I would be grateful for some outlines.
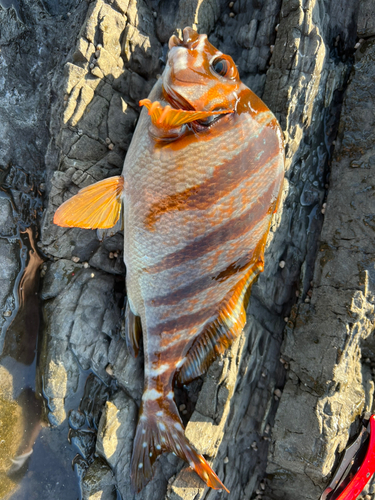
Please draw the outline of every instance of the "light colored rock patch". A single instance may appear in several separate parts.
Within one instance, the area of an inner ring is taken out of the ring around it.
[[[103,451],[103,455],[110,459],[114,454],[118,445],[117,431],[121,424],[118,419],[118,415],[119,411],[116,407],[112,402],[108,401],[106,404],[104,411],[103,424],[101,424],[101,436]]]

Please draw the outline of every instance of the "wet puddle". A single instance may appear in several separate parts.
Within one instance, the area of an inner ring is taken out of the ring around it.
[[[33,230],[30,226],[20,234],[20,245],[21,267],[17,288],[17,297],[18,305],[15,309],[16,313],[7,326],[0,362],[0,498],[11,498],[15,500],[48,498],[52,495],[56,498],[76,499],[80,497],[76,474],[72,468],[72,461],[77,451],[68,442],[67,437],[69,428],[67,422],[57,428],[50,428],[43,418],[43,400],[37,377],[37,352],[40,321],[40,312],[38,292],[39,286],[39,268],[43,261],[36,249]],[[77,405],[76,401],[67,401],[73,407]]]
[[[80,452],[79,443],[71,434],[68,418],[58,427],[51,427],[45,414],[48,401],[43,396],[42,380],[38,371],[38,347],[41,343],[40,333],[41,313],[39,294],[40,280],[40,268],[45,259],[38,253],[36,243],[37,231],[35,222],[24,221],[25,199],[27,212],[36,215],[41,209],[41,200],[32,183],[20,193],[6,185],[3,175],[0,190],[0,217],[2,252],[2,274],[0,286],[9,290],[0,290],[0,298],[5,301],[2,312],[2,326],[0,334],[0,500],[41,500],[53,498],[68,500],[81,499],[78,477],[77,456]],[[67,414],[72,410],[77,411],[85,391],[85,385],[90,373],[82,371],[76,393],[64,401]],[[90,422],[84,413],[82,425]]]

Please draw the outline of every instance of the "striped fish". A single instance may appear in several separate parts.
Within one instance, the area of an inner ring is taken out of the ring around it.
[[[263,268],[263,255],[272,217],[277,208],[284,174],[284,152],[282,135],[276,118],[259,98],[242,83],[233,60],[219,51],[208,42],[206,35],[200,35],[191,28],[184,28],[182,40],[172,35],[166,68],[148,98],[140,102],[144,107],[125,160],[122,175],[105,180],[83,189],[56,211],[54,223],[67,227],[105,228],[114,226],[122,214],[125,237],[124,258],[127,270],[126,282],[128,299],[126,329],[128,346],[134,355],[138,354],[142,332],[145,363],[145,384],[133,448],[131,478],[137,492],[152,478],[152,465],[161,453],[171,451],[186,461],[211,488],[227,490],[203,457],[197,453],[185,438],[183,425],[174,400],[173,383],[184,384],[204,373],[212,361],[239,336],[246,322],[245,306],[251,284]]]

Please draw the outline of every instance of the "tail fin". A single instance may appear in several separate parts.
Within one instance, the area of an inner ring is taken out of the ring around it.
[[[208,486],[214,489],[219,490],[223,489],[229,493],[229,491],[214,472],[203,456],[198,454],[187,441],[184,432],[184,428],[175,404],[172,400],[163,400],[163,409],[159,406],[158,401],[147,401],[145,407],[142,405],[139,419],[133,446],[132,462],[131,469],[131,478],[134,491],[139,492],[150,481],[153,475],[152,467],[157,457],[164,452],[173,452],[182,459],[187,462],[190,466],[201,478]],[[148,404],[152,402],[152,406]]]

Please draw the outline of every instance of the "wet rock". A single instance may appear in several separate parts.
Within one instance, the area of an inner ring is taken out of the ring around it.
[[[108,354],[109,338],[113,335],[119,320],[119,310],[113,288],[113,277],[102,272],[83,268],[79,269],[77,273],[69,271],[73,268],[64,262],[58,265],[52,264],[47,271],[45,279],[47,290],[41,293],[47,297],[51,297],[44,307],[45,329],[45,336],[43,351],[46,360],[44,365],[45,381],[45,393],[49,400],[51,410],[50,421],[61,422],[66,418],[64,407],[64,399],[70,394],[76,390],[79,376],[79,364],[85,369],[91,368],[106,381],[110,379],[105,369],[108,363]],[[50,283],[53,273],[67,272],[65,279],[70,280],[59,294],[60,287],[55,287],[52,294]],[[53,408],[50,404],[53,399]]]
[[[61,259],[56,262],[50,262],[46,264],[46,271],[44,276],[42,292],[41,293],[41,297],[44,301],[57,297],[71,281],[81,267],[70,260]]]
[[[373,4],[370,0],[361,0],[359,4],[358,26],[357,31],[359,37],[369,37],[375,35],[375,8]]]
[[[112,237],[106,238],[92,257],[88,263],[92,266],[101,269],[109,273],[119,275],[125,275],[125,267],[123,259],[123,234],[117,234]]]
[[[84,426],[85,422],[85,416],[81,411],[77,410],[72,410],[69,415],[69,426],[74,429],[79,429],[79,428]]]
[[[229,458],[225,470],[221,461],[217,461],[221,477],[227,476],[235,499],[244,491],[249,497],[255,489],[257,478],[265,474],[258,457],[265,465],[268,442],[262,439],[262,431],[273,418],[275,408],[274,389],[282,385],[283,369],[277,361],[285,315],[294,292],[301,267],[304,261],[303,289],[311,281],[314,246],[311,242],[320,229],[318,206],[323,200],[325,150],[321,143],[317,118],[324,107],[324,92],[327,86],[331,96],[325,103],[330,104],[336,88],[341,84],[345,70],[341,65],[336,75],[335,65],[326,59],[326,47],[309,11],[301,18],[285,3],[283,14],[285,21],[279,28],[280,37],[279,48],[281,52],[288,33],[305,25],[304,42],[296,40],[295,45],[305,58],[294,62],[296,71],[291,73],[289,68],[292,49],[281,56],[282,65],[273,53],[275,64],[268,73],[268,83],[265,74],[271,53],[268,46],[275,40],[275,29],[280,3],[267,2],[259,6],[249,2],[234,9],[237,20],[223,11],[222,16],[225,32],[219,23],[210,39],[223,51],[231,54],[239,65],[245,80],[258,92],[265,88],[270,100],[280,99],[270,104],[285,120],[290,151],[288,158],[289,180],[285,185],[285,197],[289,194],[284,211],[279,213],[274,222],[266,261],[268,265],[265,272],[253,289],[253,298],[250,311],[256,318],[249,318],[248,344],[242,344],[239,353],[234,346],[212,377],[208,377],[202,388],[202,396],[187,430],[196,445],[216,456],[221,442],[220,456]],[[107,84],[111,86],[108,115],[109,139],[117,145],[127,140],[113,134],[123,116],[117,111],[120,107],[126,113],[133,100],[143,96],[145,84],[142,78],[153,63],[145,64],[140,54],[147,51],[148,43],[153,43],[151,38],[143,38],[145,28],[140,23],[153,22],[149,12],[144,16],[138,16],[135,4],[131,1],[126,12],[129,22],[123,43],[126,66],[140,74],[125,71],[118,73],[121,63],[116,63],[117,53],[99,49],[99,65]],[[59,139],[63,153],[71,158],[62,161],[65,171],[55,176],[52,183],[49,212],[46,216],[44,230],[46,250],[56,256],[69,255],[71,244],[64,243],[64,239],[79,238],[71,230],[57,237],[57,230],[50,225],[53,208],[76,191],[71,186],[72,181],[84,184],[90,180],[78,172],[94,172],[95,164],[85,164],[86,159],[75,159],[79,138],[69,131]],[[87,90],[79,105],[80,82],[66,87],[71,89],[64,117],[80,130],[80,122],[88,129],[85,121],[93,106],[96,112],[90,122],[99,142],[106,140],[101,125],[107,112],[102,99],[96,99],[101,85],[92,85],[85,75],[85,83],[94,93]],[[138,400],[142,387],[141,365],[131,358],[122,339],[112,337],[106,359],[112,365],[113,375],[129,394]],[[98,22],[101,3],[96,1],[92,6],[81,34],[96,47],[94,24]],[[201,11],[197,4],[181,4],[177,13],[186,24],[200,23]],[[280,69],[284,72],[283,85],[295,90],[296,100],[294,106],[286,107],[290,94],[273,89],[274,82],[281,80]],[[108,262],[100,256],[106,256],[105,241],[92,258],[89,264],[109,271]],[[164,28],[157,13],[158,33],[164,30],[163,38],[175,21],[166,20]],[[210,428],[212,443],[202,439],[202,420]],[[228,443],[233,441],[235,435],[241,455],[228,450]],[[223,442],[223,430],[228,418],[231,401],[232,407],[228,435]],[[108,174],[108,161],[106,156],[99,161],[103,176]],[[94,352],[87,335],[85,360]],[[213,2],[213,16],[208,16],[210,24],[221,12]],[[80,330],[85,322],[79,323],[74,339],[84,338]],[[158,471],[166,465],[159,459],[154,481],[158,481]],[[245,443],[259,441],[258,452]],[[234,390],[237,373],[241,373],[238,384],[238,397]],[[241,366],[242,357],[252,366],[251,370]],[[79,54],[87,54],[87,49],[79,42]],[[122,459],[129,464],[130,448]],[[303,137],[306,142],[305,149],[300,148],[299,142]],[[255,404],[259,409],[256,415],[249,409]],[[130,132],[130,120],[124,133],[123,138]],[[328,88],[327,81],[329,71],[333,71]],[[281,259],[286,263],[282,270],[278,265]],[[302,191],[307,202],[300,203]],[[135,55],[133,62],[129,54],[133,49]],[[108,70],[113,72],[113,80],[109,77]],[[318,26],[322,33],[326,26]],[[251,395],[246,386],[253,388]],[[212,405],[202,404],[212,400]]]
[[[5,239],[0,238],[1,273],[0,282],[0,308],[2,312],[0,316],[0,326],[1,330],[0,341],[0,348],[2,348],[5,336],[5,330],[3,327],[8,323],[8,319],[12,314],[15,309],[15,302],[13,294],[13,289],[15,281],[20,269],[20,264],[18,256],[19,252],[16,243],[12,243]]]
[[[116,500],[117,496],[114,486],[115,482],[112,471],[108,465],[104,461],[99,458],[97,458],[88,468],[82,480],[82,496],[83,500]]]
[[[240,360],[245,344],[245,337],[240,337],[232,347],[229,354],[222,359],[218,360],[209,368],[205,382],[203,385],[193,414],[187,425],[185,434],[189,440],[200,453],[211,457],[215,457],[218,451],[218,447],[222,440],[224,435],[224,430],[230,409],[230,402],[234,392],[239,368],[238,358]]]
[[[373,43],[367,45],[361,59],[355,64],[346,94],[340,125],[339,139],[331,172],[330,186],[319,252],[315,267],[314,286],[310,304],[300,304],[295,322],[288,329],[282,354],[290,362],[291,373],[282,396],[273,435],[273,442],[268,471],[274,476],[275,498],[284,498],[285,493],[291,500],[301,497],[315,499],[324,488],[325,482],[337,462],[337,457],[344,449],[359,417],[373,408],[373,384],[370,373],[361,366],[363,341],[374,331],[375,319],[374,275],[372,260],[374,233],[366,217],[372,210],[370,191],[373,165],[367,160],[373,153],[373,117],[369,115],[375,104],[372,98],[364,100],[364,95],[372,95],[374,83],[373,62],[375,47]],[[306,475],[311,479],[311,485],[306,480]],[[362,170],[357,165],[365,165]]]
[[[129,457],[131,452],[135,429],[137,414],[137,407],[133,400],[126,395],[123,391],[119,391],[111,400],[107,401],[99,424],[96,448],[97,453],[104,458],[114,471],[119,491],[126,496],[130,489],[130,476]]]
[[[141,356],[135,360],[127,349],[125,340],[120,338],[111,342],[108,354],[108,359],[112,366],[113,370],[113,375],[118,382],[132,398],[138,401],[140,400],[143,390],[143,382],[144,378],[143,367],[143,357]]]
[[[79,411],[85,415],[90,429],[97,429],[99,425],[99,422],[105,402],[107,401],[111,394],[111,388],[105,384],[97,377],[92,373],[87,377],[84,390],[79,408]]]
[[[48,400],[49,411],[49,421],[54,425],[59,425],[66,419],[65,398],[75,392],[77,388],[79,375],[79,367],[70,349],[67,341],[51,337],[47,337],[44,342],[43,348],[46,358],[43,363],[44,381],[45,379],[44,392]]]
[[[10,200],[4,198],[0,198],[0,234],[4,237],[10,236],[14,236],[15,223],[13,216],[13,212]]]
[[[72,444],[75,445],[81,455],[86,459],[90,459],[94,452],[95,448],[96,439],[96,435],[94,431],[84,430],[74,430],[70,432],[69,437]]]

